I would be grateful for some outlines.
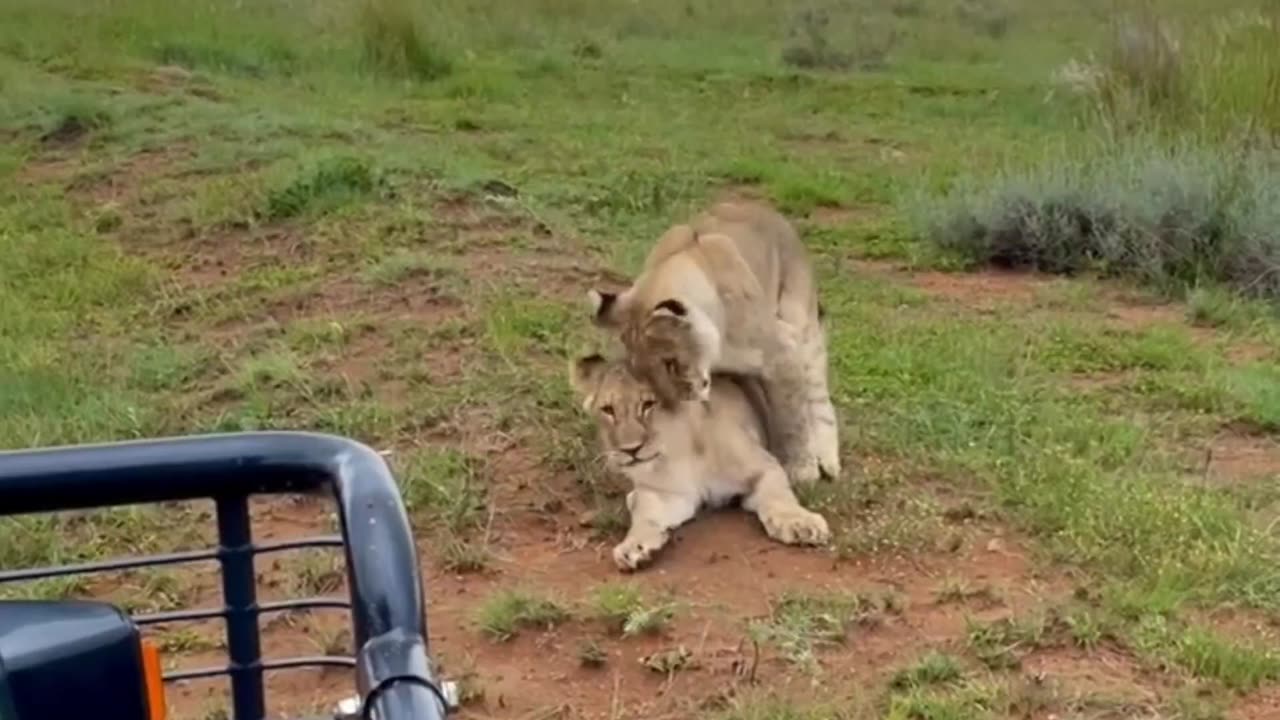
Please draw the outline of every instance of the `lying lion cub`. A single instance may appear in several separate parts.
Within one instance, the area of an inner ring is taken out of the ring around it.
[[[763,422],[756,409],[763,402],[750,378],[716,375],[706,402],[695,400],[663,405],[650,386],[633,376],[624,362],[591,355],[577,359],[571,366],[571,383],[587,411],[596,416],[600,439],[608,465],[628,478],[634,486],[625,499],[632,521],[626,537],[613,551],[614,560],[621,570],[634,570],[647,562],[667,541],[671,531],[692,518],[702,505],[719,506],[740,497],[744,508],[757,514],[769,536],[786,544],[824,544],[830,537],[825,518],[800,506],[782,466],[765,448]]]

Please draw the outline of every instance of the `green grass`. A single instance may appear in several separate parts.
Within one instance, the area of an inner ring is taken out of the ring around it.
[[[775,601],[770,617],[753,622],[750,629],[755,639],[774,645],[790,662],[815,669],[819,662],[817,653],[824,648],[838,645],[844,642],[853,626],[860,623],[874,623],[877,619],[878,609],[874,600],[860,595],[810,595],[792,592]]]
[[[921,658],[917,663],[896,672],[890,680],[890,688],[904,690],[928,686],[952,683],[962,678],[964,674],[963,668],[957,659],[949,655],[936,652],[930,652]]]
[[[1070,571],[1099,595],[1045,622],[977,623],[945,646],[974,668],[937,656],[895,658],[903,679],[882,693],[851,680],[877,707],[843,710],[844,688],[823,687],[801,705],[782,697],[735,701],[708,714],[747,719],[1000,717],[1033,705],[1006,672],[1032,648],[1127,649],[1159,671],[1241,691],[1275,682],[1274,657],[1193,622],[1223,605],[1268,618],[1280,611],[1280,548],[1271,529],[1274,506],[1262,481],[1209,484],[1186,460],[1223,433],[1266,435],[1280,427],[1280,327],[1274,311],[1274,167],[1258,139],[1275,130],[1273,26],[1242,0],[1210,23],[1180,22],[1181,50],[1171,62],[1112,31],[1151,18],[1119,18],[1111,1],[1036,4],[956,0],[790,4],[607,0],[598,3],[363,0],[353,4],[13,1],[0,10],[0,413],[0,447],[13,448],[220,430],[302,428],[349,434],[387,451],[432,566],[495,586],[478,625],[495,639],[568,620],[536,585],[515,590],[508,550],[551,540],[528,534],[528,517],[555,520],[557,551],[588,553],[617,540],[626,524],[622,484],[604,473],[592,428],[563,384],[564,359],[598,341],[579,299],[589,284],[631,276],[663,228],[724,192],[760,195],[793,216],[813,250],[831,328],[832,391],[841,412],[848,480],[799,491],[832,522],[837,573],[888,563],[910,575],[920,554],[942,563],[982,555],[970,525],[1005,527],[1041,569]],[[919,611],[962,614],[995,604],[979,579],[940,576],[936,603],[793,589],[750,625],[754,638],[789,661],[783,673],[809,674],[863,622],[910,623]],[[207,517],[165,510],[0,521],[0,567],[18,567],[196,545]],[[606,658],[656,632],[689,649],[699,644],[678,631],[706,614],[689,593],[640,580],[572,598],[611,631],[578,659]],[[950,271],[1004,258],[1073,275],[1029,293],[1002,295],[966,274],[907,277],[865,259]],[[1093,273],[1138,280],[1187,303],[1146,323],[1130,291]],[[1077,92],[1062,86],[1064,64],[1093,55],[1106,83]],[[334,568],[304,560],[284,588],[330,590]],[[161,579],[131,591],[138,606],[172,604]],[[89,584],[52,582],[22,589],[49,598],[82,594]],[[1162,18],[1185,21],[1203,10],[1177,0],[1160,5]]]
[[[592,612],[609,626],[612,631],[620,633],[623,637],[647,634],[660,634],[673,618],[676,608],[674,603],[648,601],[641,590],[633,584],[609,583],[595,588],[589,601]]]
[[[496,593],[484,601],[475,612],[475,621],[482,632],[496,641],[506,641],[512,639],[523,629],[549,629],[566,621],[569,617],[569,611],[554,600],[546,597],[515,590],[504,590]]]
[[[970,622],[968,628],[968,647],[979,661],[992,670],[1014,669],[1020,666],[1022,655],[1039,647],[1044,640],[1047,627],[1043,618],[1007,618],[989,623]]]

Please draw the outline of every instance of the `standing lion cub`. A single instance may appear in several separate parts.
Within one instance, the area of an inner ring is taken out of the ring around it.
[[[571,382],[585,409],[596,418],[601,446],[609,468],[626,476],[634,486],[625,499],[632,521],[626,537],[612,552],[619,569],[633,570],[644,564],[667,542],[671,531],[692,518],[703,505],[718,506],[740,497],[744,508],[756,513],[769,536],[786,544],[824,544],[830,537],[825,518],[800,506],[792,491],[785,471],[764,445],[764,422],[748,393],[756,380],[717,375],[705,402],[694,400],[669,405],[661,403],[649,385],[635,377],[624,362],[591,355],[574,360],[570,370]]]
[[[820,316],[815,278],[809,255],[792,225],[773,209],[756,203],[721,202],[686,224],[674,225],[657,242],[632,286],[618,295],[591,290],[596,324],[619,330],[633,373],[655,389],[664,404],[709,397],[712,373],[732,373],[760,380],[769,406],[767,434],[769,448],[780,458],[792,482],[809,483],[824,473],[835,478],[840,472],[837,420],[828,389],[826,338]]]

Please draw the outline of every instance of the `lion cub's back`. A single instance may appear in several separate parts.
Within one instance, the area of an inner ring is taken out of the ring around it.
[[[734,238],[736,248],[767,292],[778,291],[782,286],[795,284],[798,279],[805,286],[811,272],[811,263],[807,250],[791,222],[772,207],[762,203],[743,201],[730,201],[716,204],[695,219],[692,227],[699,233],[719,233]]]

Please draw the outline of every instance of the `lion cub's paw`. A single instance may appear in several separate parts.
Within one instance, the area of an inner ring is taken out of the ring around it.
[[[779,542],[794,545],[823,545],[830,539],[830,531],[826,520],[819,514],[798,506],[781,508],[760,513],[760,519],[768,535]]]
[[[653,556],[667,543],[667,535],[663,533],[644,537],[635,537],[629,536],[613,548],[613,556],[615,563],[620,570],[627,571],[635,570],[649,563]]]
[[[819,480],[822,472],[817,458],[810,454],[806,457],[798,458],[786,464],[785,471],[792,485],[800,485],[811,484]]]
[[[821,474],[830,479],[839,479],[841,472],[841,462],[838,443],[823,437],[823,442],[815,444],[816,461]]]

